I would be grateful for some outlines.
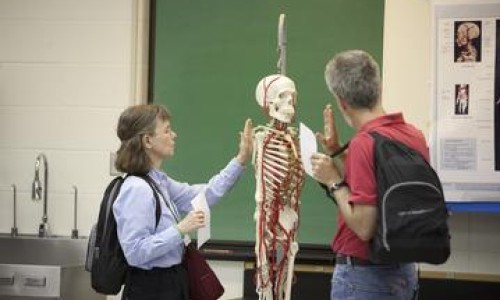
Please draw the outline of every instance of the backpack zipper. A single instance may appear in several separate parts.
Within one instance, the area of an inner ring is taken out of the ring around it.
[[[426,182],[416,181],[406,181],[408,182],[403,182],[392,185],[385,193],[382,200],[382,213],[381,211],[382,219],[382,240],[384,248],[389,252],[390,251],[390,247],[387,240],[387,232],[386,207],[386,202],[389,195],[394,189],[404,186],[413,185],[427,186],[435,190],[440,194],[441,194],[441,192],[437,187],[432,184]]]

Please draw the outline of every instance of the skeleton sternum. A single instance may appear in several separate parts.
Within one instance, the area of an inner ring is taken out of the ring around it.
[[[296,146],[292,144],[294,140],[286,137],[284,133],[271,131],[266,133],[262,147],[261,177],[262,183],[261,187],[263,188],[262,193],[264,197],[264,209],[272,211],[280,210],[284,206],[289,206],[294,210],[298,210],[298,198],[293,196],[297,194],[297,180],[301,178],[302,169],[300,160],[295,152]]]

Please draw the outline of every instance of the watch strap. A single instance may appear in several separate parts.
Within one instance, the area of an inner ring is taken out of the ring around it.
[[[346,184],[344,180],[339,181],[341,182],[335,182],[328,187],[330,193],[332,193],[340,189],[341,187],[346,186]]]

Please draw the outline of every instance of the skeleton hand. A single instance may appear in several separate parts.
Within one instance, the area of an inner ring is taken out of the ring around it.
[[[244,128],[242,132],[240,132],[240,136],[239,151],[236,158],[240,163],[241,165],[245,165],[246,161],[252,156],[253,143],[252,132],[253,131],[251,119],[247,119]]]
[[[332,159],[328,156],[324,154],[320,153],[314,153],[311,157],[312,168],[313,172],[313,177],[319,182],[329,186],[336,182],[341,181],[341,177],[340,173],[334,163]]]
[[[178,229],[181,234],[182,235],[186,234],[194,230],[204,226],[205,219],[203,211],[194,211],[194,210],[189,212],[187,216],[178,223],[177,226]]]
[[[335,125],[335,120],[333,112],[330,104],[327,104],[323,111],[324,127],[324,133],[319,132],[315,133],[317,138],[321,144],[325,153],[331,155],[335,152],[340,148],[337,131]]]

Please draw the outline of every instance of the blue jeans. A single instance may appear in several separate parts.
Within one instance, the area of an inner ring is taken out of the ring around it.
[[[330,296],[331,300],[408,300],[415,299],[418,291],[418,281],[416,269],[414,264],[355,266],[357,265],[341,264],[335,266],[331,283],[331,291]]]

